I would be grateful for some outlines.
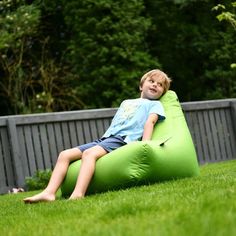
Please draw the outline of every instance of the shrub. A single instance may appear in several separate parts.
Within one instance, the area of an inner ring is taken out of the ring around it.
[[[42,189],[46,187],[49,180],[51,176],[52,172],[50,169],[45,169],[47,170],[39,170],[35,172],[35,174],[31,177],[26,177],[25,183],[26,181],[27,190],[29,190],[29,191]]]

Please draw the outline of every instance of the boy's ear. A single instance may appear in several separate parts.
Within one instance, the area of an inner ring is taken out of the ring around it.
[[[139,89],[141,92],[142,90],[142,86],[140,84]]]

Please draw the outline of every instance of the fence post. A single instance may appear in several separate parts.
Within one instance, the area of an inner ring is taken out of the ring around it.
[[[24,185],[24,175],[22,163],[21,158],[19,145],[17,132],[16,127],[15,119],[13,118],[8,118],[7,120],[7,124],[10,140],[10,144],[13,160],[13,165],[16,177],[16,181],[17,187],[23,187]]]
[[[234,135],[236,138],[236,101],[231,101],[230,103],[231,115],[233,127]]]

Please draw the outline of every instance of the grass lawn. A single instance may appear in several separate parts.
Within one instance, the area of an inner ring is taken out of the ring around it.
[[[236,236],[236,160],[213,164],[208,164],[201,166],[201,175],[200,177],[177,180],[159,183],[148,186],[137,187],[119,191],[109,192],[89,196],[82,200],[76,201],[59,200],[52,203],[24,204],[21,199],[36,192],[30,192],[0,196],[0,235],[99,235],[104,236],[109,235],[115,235],[127,236],[131,235],[140,236],[150,235],[173,236],[212,236]]]

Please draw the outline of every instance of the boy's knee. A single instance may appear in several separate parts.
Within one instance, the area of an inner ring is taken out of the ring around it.
[[[93,158],[94,154],[92,150],[90,149],[85,150],[82,154],[82,160],[89,158]]]
[[[106,154],[107,153],[103,148],[99,146],[95,146],[95,147],[90,148],[86,150],[82,153],[82,160],[93,160],[95,161]]]
[[[69,160],[69,154],[67,150],[62,150],[64,151],[61,151],[58,157],[58,160]]]
[[[96,161],[99,157],[99,153],[98,153],[93,149],[88,149],[84,151],[82,155],[82,161],[86,160],[87,161]]]

